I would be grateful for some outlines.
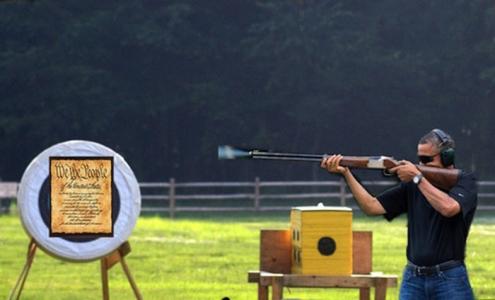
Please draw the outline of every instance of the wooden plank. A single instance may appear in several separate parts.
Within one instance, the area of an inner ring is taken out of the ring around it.
[[[478,185],[481,186],[495,186],[495,181],[478,181]]]
[[[282,278],[287,275],[278,273],[274,273],[262,271],[260,271],[260,274],[259,283],[264,286],[269,286],[272,284],[273,280],[274,277],[281,278]]]
[[[258,283],[260,279],[260,271],[249,271],[248,274],[248,283]]]
[[[107,269],[111,269],[115,264],[119,262],[127,255],[131,252],[130,244],[126,241],[119,248],[115,250],[111,253],[103,258],[101,259],[105,261],[105,265]]]
[[[141,212],[168,212],[169,209],[168,208],[158,207],[142,207],[141,210]]]
[[[155,182],[141,182],[140,184],[139,182],[139,187],[142,188],[167,188],[169,187],[169,183]]]
[[[162,195],[142,195],[141,198],[143,200],[168,200],[169,198],[168,196]]]
[[[283,298],[283,288],[284,286],[283,281],[283,277],[277,276],[273,277],[272,278],[272,300],[282,300]]]
[[[169,217],[173,219],[175,216],[176,204],[176,200],[175,179],[170,177],[169,184],[168,199]]]
[[[259,182],[262,187],[279,187],[284,186],[282,187],[292,186],[290,187],[299,186],[339,186],[339,182],[337,181],[267,181],[263,182]]]
[[[254,182],[187,182],[183,183],[177,183],[176,186],[181,188],[186,187],[250,187],[254,186]]]
[[[386,298],[387,283],[386,279],[382,278],[378,278],[376,279],[375,292],[375,300],[385,300]]]
[[[268,300],[269,295],[268,286],[263,286],[259,284],[258,285],[258,300]]]
[[[495,210],[495,206],[479,205],[481,206],[477,206],[477,210]]]
[[[353,231],[353,274],[367,274],[371,273],[372,269],[372,231]]]
[[[143,298],[131,273],[129,268],[126,263],[124,258],[125,254],[121,256],[121,264],[125,274],[130,284],[135,296],[137,300],[142,300]],[[125,253],[128,250],[124,249],[126,246],[120,250]],[[127,244],[129,248],[128,249],[130,252],[130,245],[126,242]]]
[[[260,207],[260,194],[261,192],[259,176],[255,178],[254,193],[253,197],[254,203],[254,209],[257,211],[259,211]]]
[[[353,288],[372,287],[375,281],[371,278],[354,278],[351,276],[306,276],[302,277],[298,276],[289,276],[284,276],[284,285],[292,287],[346,287]]]
[[[377,280],[384,279],[387,287],[393,287],[397,286],[397,275],[356,275],[354,274],[350,276],[317,276],[305,275],[287,274],[283,276],[284,280],[284,286],[295,287],[331,287],[352,288],[375,287]],[[272,275],[261,273],[261,282]]]
[[[222,207],[216,206],[218,207],[176,207],[175,211],[180,212],[185,212],[204,211],[204,212],[211,211],[215,211],[219,212],[224,211],[255,211],[254,207]]]
[[[478,197],[495,197],[495,193],[478,193]]]
[[[251,283],[257,283],[258,287],[258,300],[268,300],[269,293],[267,285],[262,285],[260,282],[260,271],[249,271],[248,274],[248,282]]]
[[[268,272],[285,274],[291,272],[291,234],[290,229],[282,230],[274,230],[262,229],[260,232],[260,270]]]
[[[251,199],[255,197],[254,194],[246,193],[244,194],[231,194],[217,195],[207,194],[185,195],[176,195],[175,198],[179,200],[213,200],[234,199],[245,199],[243,198]]]
[[[109,269],[119,262],[121,258],[121,256],[118,250],[115,250],[110,254],[103,258],[106,268]]]
[[[101,271],[102,291],[102,296],[104,300],[109,300],[109,293],[108,274],[108,268],[106,262],[107,262],[105,258],[103,258],[100,260],[101,264]]]
[[[260,198],[263,199],[292,199],[313,198],[324,198],[339,197],[342,195],[339,193],[298,193],[294,194],[281,194],[265,195],[261,195]]]
[[[360,288],[359,291],[359,299],[362,300],[370,300],[370,288]]]
[[[252,211],[256,210],[252,207],[226,207],[215,206],[211,207],[177,207],[173,210],[176,212],[212,212],[233,211],[239,211],[241,212]],[[168,212],[171,210],[167,207],[142,207],[141,210],[143,212]],[[291,208],[285,208],[282,210],[286,210]]]

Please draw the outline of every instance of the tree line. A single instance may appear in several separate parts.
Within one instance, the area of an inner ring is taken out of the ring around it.
[[[493,176],[494,123],[491,118],[495,88],[495,8],[492,1],[443,0],[421,1],[391,0],[366,1],[310,0],[271,1],[226,0],[204,1],[184,0],[56,1],[5,1],[0,6],[0,179],[19,180],[28,163],[41,151],[56,143],[73,139],[84,139],[101,143],[122,154],[141,181],[159,181],[174,177],[180,180],[226,180],[251,179],[257,175],[265,179],[316,179],[329,178],[317,165],[271,162],[217,161],[216,146],[223,144],[297,152],[320,153],[341,153],[349,155],[390,155],[415,161],[416,145],[420,137],[432,128],[439,127],[451,134],[457,142],[457,166],[476,171],[483,179]]]

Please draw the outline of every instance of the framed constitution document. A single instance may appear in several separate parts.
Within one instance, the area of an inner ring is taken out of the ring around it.
[[[51,156],[49,166],[50,196],[50,237],[113,237],[112,207],[113,157],[61,157]]]

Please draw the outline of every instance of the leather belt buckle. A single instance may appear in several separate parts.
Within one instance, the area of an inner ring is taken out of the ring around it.
[[[424,267],[418,266],[415,269],[415,271],[416,275],[421,276],[428,276],[439,273],[439,268],[436,267],[438,266],[433,267],[429,267],[423,266]]]

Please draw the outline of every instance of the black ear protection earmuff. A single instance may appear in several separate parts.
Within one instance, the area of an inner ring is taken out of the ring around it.
[[[440,140],[440,146],[442,150],[441,149],[440,155],[442,164],[446,167],[454,164],[455,156],[455,149],[449,146],[444,148],[444,145],[451,141],[449,137],[445,132],[440,129],[433,129],[432,131]]]

